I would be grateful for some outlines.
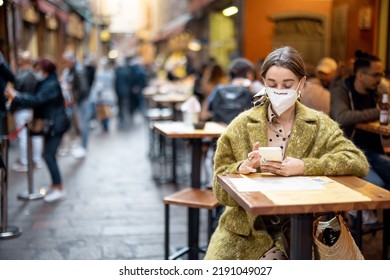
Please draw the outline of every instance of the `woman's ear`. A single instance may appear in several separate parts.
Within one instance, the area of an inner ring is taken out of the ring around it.
[[[305,86],[306,78],[306,76],[304,76],[301,80],[299,86],[297,90],[298,98],[299,101],[301,99],[301,95],[303,90]]]
[[[307,78],[305,75],[301,80],[299,86],[299,88],[297,90],[299,94],[301,93],[305,86],[305,85]]]

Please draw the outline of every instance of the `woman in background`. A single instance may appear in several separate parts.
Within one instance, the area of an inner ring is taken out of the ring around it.
[[[100,59],[91,90],[91,101],[95,104],[96,112],[96,116],[100,121],[104,132],[108,132],[109,128],[109,121],[111,117],[111,107],[116,103],[115,80],[115,71],[113,66],[107,58],[105,57]]]
[[[34,65],[34,74],[38,83],[32,95],[20,94],[11,88],[7,88],[5,94],[7,98],[12,100],[12,108],[25,107],[29,107],[33,108],[33,120],[42,119],[51,124],[44,136],[44,145],[43,156],[50,173],[52,181],[51,187],[44,198],[44,202],[52,202],[66,198],[63,188],[62,181],[56,158],[57,150],[64,134],[70,126],[70,121],[65,111],[64,98],[62,94],[61,87],[56,74],[56,66],[50,59],[42,58],[37,61]]]
[[[216,62],[212,62],[206,66],[201,82],[201,90],[203,94],[200,119],[203,121],[209,120],[212,116],[211,112],[208,109],[208,98],[215,87],[220,84],[228,84],[228,77],[225,71],[220,64]]]

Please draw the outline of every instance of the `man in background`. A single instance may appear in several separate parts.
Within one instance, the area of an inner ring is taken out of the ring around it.
[[[302,92],[300,102],[308,107],[316,110],[321,111],[329,115],[330,111],[330,102],[331,95],[329,89],[334,86],[337,70],[338,64],[333,58],[325,57],[320,60],[315,68],[309,65],[306,66],[308,77],[307,81],[306,86]]]
[[[72,150],[72,155],[77,158],[84,158],[87,153],[89,133],[89,123],[91,110],[90,109],[90,102],[89,100],[90,88],[86,71],[83,65],[77,62],[76,57],[73,51],[66,51],[63,55],[63,59],[65,68],[63,71],[62,79],[63,88],[66,88],[65,95],[68,96],[71,92],[71,96],[73,105],[72,124],[77,133],[81,135],[81,146]]]
[[[355,54],[354,70],[353,74],[337,86],[331,89],[331,111],[330,116],[339,123],[347,137],[351,139],[359,148],[363,150],[371,166],[369,173],[365,180],[374,184],[390,190],[390,158],[384,154],[384,150],[382,140],[380,135],[355,128],[356,124],[366,122],[379,121],[379,110],[377,106],[378,101],[382,94],[389,91],[388,87],[384,89],[381,83],[383,76],[383,66],[381,61],[377,56],[357,50]],[[363,224],[368,226],[377,224],[377,219],[371,211],[363,211]]]

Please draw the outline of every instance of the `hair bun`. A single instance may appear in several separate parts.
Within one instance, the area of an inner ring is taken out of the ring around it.
[[[355,57],[358,58],[362,58],[367,56],[367,54],[360,50],[356,50],[355,53]]]

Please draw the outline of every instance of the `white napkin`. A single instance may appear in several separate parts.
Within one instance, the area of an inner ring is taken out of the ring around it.
[[[195,96],[192,96],[184,102],[181,107],[181,109],[183,112],[194,113],[200,113],[201,109],[201,105],[198,100]]]

